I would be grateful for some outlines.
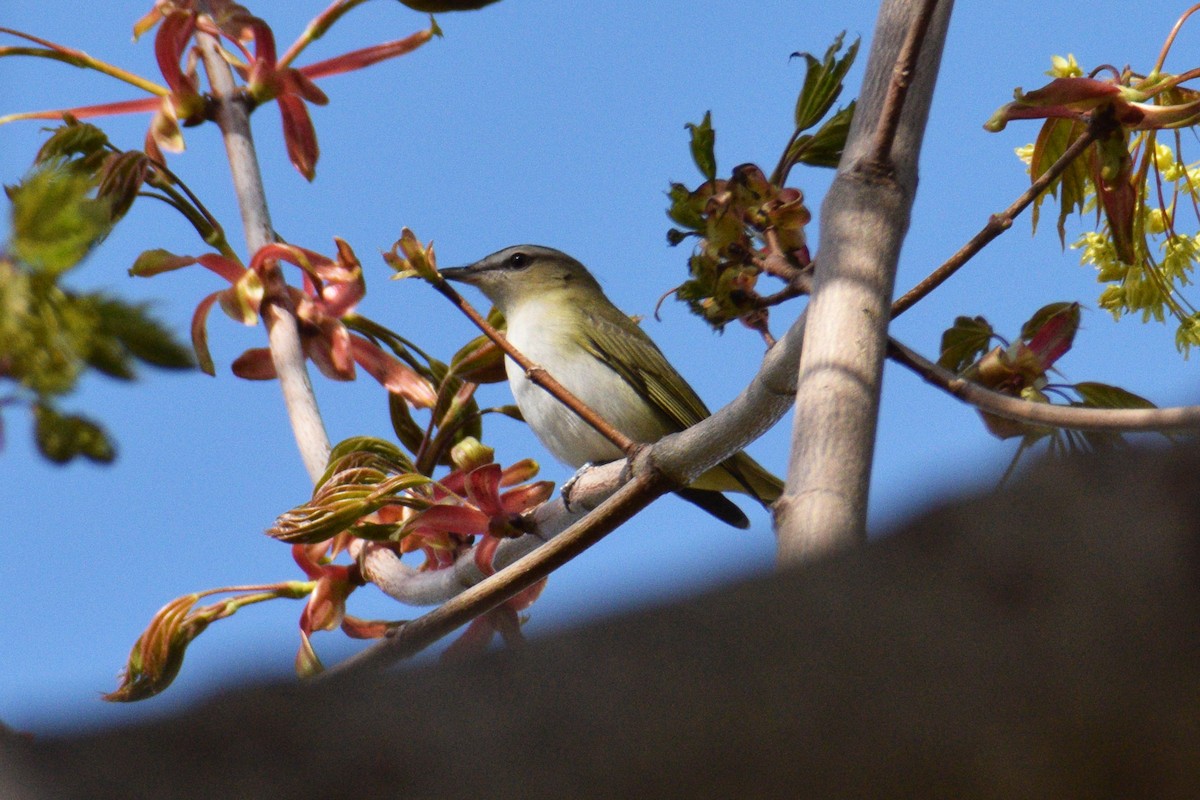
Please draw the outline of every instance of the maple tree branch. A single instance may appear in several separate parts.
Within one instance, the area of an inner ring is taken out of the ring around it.
[[[1097,138],[1097,132],[1091,126],[1074,143],[1007,208],[999,214],[992,215],[981,230],[940,266],[894,302],[892,308],[892,318],[898,317],[944,282],[976,255],[988,244],[1011,227],[1014,220],[1046,190]]]
[[[888,357],[911,370],[932,385],[987,413],[1022,422],[1077,430],[1118,432],[1157,432],[1200,428],[1200,406],[1186,406],[1146,409],[1111,409],[1075,407],[1032,402],[993,391],[960,376],[925,358],[891,337],[888,343]]]
[[[927,36],[938,0],[923,0],[916,16],[907,31],[904,42],[896,58],[876,129],[871,152],[866,161],[881,170],[890,170],[892,166],[892,151],[899,128],[908,90],[916,69],[922,46]]]
[[[820,243],[797,378],[789,469],[784,494],[774,506],[780,562],[797,562],[838,547],[865,541],[867,503],[895,274],[916,191],[918,160],[952,6],[950,0],[885,0],[880,8],[862,86],[837,173],[823,203],[820,218]]]
[[[567,389],[544,368],[532,361],[511,344],[503,334],[492,326],[467,300],[439,275],[438,279],[430,281],[436,290],[448,299],[495,344],[524,370],[527,378],[553,396],[595,430],[628,455],[639,445],[613,426],[595,411]]]
[[[381,641],[322,674],[330,676],[352,670],[385,668],[418,653],[439,639],[546,577],[553,571],[577,556],[634,516],[656,499],[671,489],[672,485],[663,473],[653,469],[638,474],[584,518],[547,543],[503,569],[462,592],[433,610],[394,629]]]
[[[307,472],[314,483],[324,473],[331,447],[309,378],[293,305],[281,272],[276,265],[263,270],[264,295],[261,307],[261,315],[267,328],[269,347],[296,441]],[[222,55],[220,43],[215,36],[200,28],[195,34],[209,79],[216,120],[224,140],[249,252],[254,253],[275,239],[250,126],[247,107],[236,86],[231,68]],[[200,2],[203,13],[211,13],[207,3]]]

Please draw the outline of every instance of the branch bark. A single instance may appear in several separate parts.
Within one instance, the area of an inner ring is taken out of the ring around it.
[[[1108,409],[1065,406],[1033,402],[995,392],[961,377],[929,360],[894,339],[890,339],[888,345],[889,357],[911,370],[932,385],[985,412],[1016,421],[1067,429],[1123,433],[1192,430],[1200,428],[1200,406],[1136,409]]]
[[[780,561],[795,562],[837,547],[865,540],[867,497],[895,272],[917,184],[917,162],[952,5],[948,0],[890,0],[881,7],[863,87],[838,174],[823,205],[821,216],[821,250],[816,260],[813,294],[808,307],[807,341],[800,359],[790,465],[786,490],[776,507]]]
[[[314,483],[323,474],[331,448],[308,374],[294,310],[280,271],[275,267],[263,274],[264,296],[260,311],[268,333],[269,347],[297,444],[307,472]],[[275,240],[246,107],[239,95],[229,63],[221,56],[219,41],[214,34],[199,29],[197,39],[208,77],[218,125],[222,133],[243,223],[248,250],[251,254]],[[212,14],[207,2],[200,2],[202,12]]]
[[[481,581],[430,612],[397,628],[385,639],[325,673],[331,676],[351,670],[384,668],[418,653],[447,634],[542,579],[555,569],[569,561],[628,520],[671,488],[660,472],[651,470],[641,472],[582,520],[569,528],[561,535],[520,559],[507,568]]]

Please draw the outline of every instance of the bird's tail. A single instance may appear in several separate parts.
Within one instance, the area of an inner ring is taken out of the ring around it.
[[[769,505],[779,498],[783,490],[783,482],[744,452],[740,452],[706,473],[693,483],[692,487],[711,490],[740,492],[752,496],[765,506]]]

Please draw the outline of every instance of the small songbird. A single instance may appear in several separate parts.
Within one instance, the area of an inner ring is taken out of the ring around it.
[[[503,249],[469,266],[440,270],[445,278],[473,285],[487,296],[507,320],[506,337],[515,347],[632,440],[647,444],[696,424],[711,413],[638,324],[611,303],[596,280],[580,262],[558,250],[536,245],[520,245]],[[624,454],[564,405],[529,380],[521,367],[506,357],[506,372],[515,400],[531,430],[555,457],[573,467],[616,460]],[[782,482],[742,451],[706,472],[677,494],[730,525],[745,529],[750,523],[742,511],[720,492],[746,492],[766,506],[782,493]]]

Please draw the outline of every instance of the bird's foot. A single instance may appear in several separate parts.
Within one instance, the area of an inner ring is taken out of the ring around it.
[[[560,492],[563,501],[564,507],[569,513],[575,513],[575,511],[571,506],[570,496],[576,484],[583,474],[596,465],[595,462],[588,462],[583,464],[563,485]]]

